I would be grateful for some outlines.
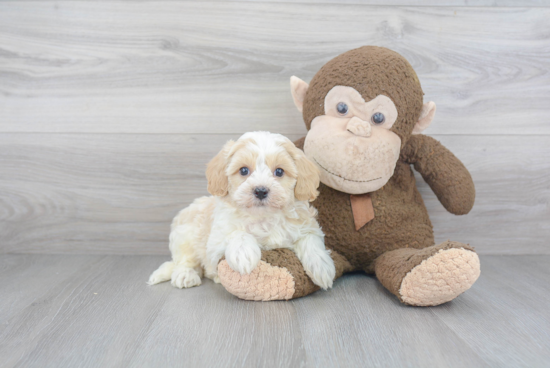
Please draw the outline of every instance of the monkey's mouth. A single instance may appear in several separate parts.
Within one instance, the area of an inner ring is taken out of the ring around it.
[[[365,180],[357,180],[349,179],[337,174],[331,172],[324,167],[314,158],[313,158],[316,163],[324,170],[328,173],[332,175],[342,179],[346,181],[357,182],[362,183],[369,182],[381,179],[383,178],[381,177],[373,179]]]

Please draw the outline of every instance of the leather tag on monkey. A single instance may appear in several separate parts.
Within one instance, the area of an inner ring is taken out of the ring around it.
[[[357,231],[374,218],[374,211],[371,198],[369,193],[358,195],[350,195],[351,206],[356,230]]]

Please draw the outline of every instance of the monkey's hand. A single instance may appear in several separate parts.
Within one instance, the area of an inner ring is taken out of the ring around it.
[[[434,192],[441,203],[448,211],[456,215],[461,215],[466,214],[473,208],[475,197],[475,189],[473,181],[469,172],[459,159],[438,141],[428,136],[422,135],[412,135],[401,153],[401,159],[410,164],[413,164],[415,169],[419,172]]]

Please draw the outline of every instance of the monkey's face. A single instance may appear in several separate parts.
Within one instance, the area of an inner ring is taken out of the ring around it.
[[[431,102],[423,103],[423,93],[417,75],[407,60],[397,53],[385,48],[373,46],[365,46],[344,53],[327,62],[311,80],[311,85],[294,76],[290,78],[291,91],[295,105],[303,115],[308,132],[304,144],[304,152],[320,169],[322,183],[337,190],[351,194],[360,194],[376,191],[386,184],[392,176],[402,147],[406,145],[411,134],[419,134],[430,125],[435,113],[435,104]]]
[[[342,86],[335,86],[327,94],[324,101],[324,114],[314,118],[304,144],[304,151],[307,157],[317,164],[321,173],[321,182],[337,190],[352,194],[360,194],[376,191],[386,184],[393,174],[400,153],[401,143],[399,136],[390,130],[398,116],[397,108],[389,97],[380,94],[370,101],[365,101],[359,92],[352,87]]]

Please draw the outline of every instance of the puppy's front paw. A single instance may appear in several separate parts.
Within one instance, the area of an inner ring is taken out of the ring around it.
[[[229,246],[226,251],[226,259],[229,266],[234,270],[242,274],[250,274],[257,266],[261,258],[261,250],[257,245],[253,244],[244,243],[236,246]]]
[[[313,282],[315,284],[326,290],[332,287],[336,272],[334,263],[328,252],[324,249],[310,252],[305,256],[302,262],[304,269]]]
[[[181,266],[177,266],[174,270],[171,277],[171,283],[174,287],[183,288],[188,288],[200,285],[201,281],[200,275],[194,269],[187,267]]]

